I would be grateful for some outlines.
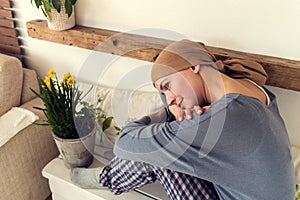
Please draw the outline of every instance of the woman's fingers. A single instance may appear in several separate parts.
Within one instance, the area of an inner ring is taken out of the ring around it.
[[[181,109],[179,109],[177,113],[176,119],[179,121],[182,121],[184,116],[184,111]]]
[[[200,106],[196,105],[195,105],[193,109],[194,109],[195,112],[199,115],[201,115],[203,112],[202,108]]]
[[[196,112],[198,115],[202,115],[203,114],[205,110],[207,110],[211,108],[211,106],[205,106],[203,107],[196,105],[192,108],[187,108],[183,109],[174,105],[172,106],[170,106],[169,109],[174,116],[175,116],[176,120],[181,121],[185,118],[189,120],[193,119],[192,118],[192,112]]]
[[[192,109],[185,109],[184,111],[186,118],[190,120],[191,118],[192,120]]]
[[[207,110],[211,108],[210,104],[209,106],[205,106],[201,108],[204,110]]]

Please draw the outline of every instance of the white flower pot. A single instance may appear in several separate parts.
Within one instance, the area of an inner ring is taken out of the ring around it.
[[[74,6],[72,7],[73,11],[70,17],[65,13],[65,9],[64,2],[62,4],[60,13],[59,13],[53,8],[52,7],[51,12],[48,13],[47,22],[48,20],[48,25],[49,29],[57,31],[61,31],[69,29],[75,26],[76,25],[75,20],[75,13]]]

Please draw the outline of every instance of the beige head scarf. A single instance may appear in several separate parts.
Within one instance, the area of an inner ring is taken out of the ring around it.
[[[227,59],[223,61],[217,60],[213,54],[207,49],[203,43],[198,43],[187,40],[182,40],[173,43],[166,47],[159,55],[155,61],[153,65],[151,74],[151,78],[153,82],[157,81],[158,79],[179,71],[184,70],[196,65],[200,64],[200,66],[210,66],[229,76],[233,78],[248,78],[260,85],[264,85],[267,79],[267,74],[261,65],[253,61],[236,59]]]

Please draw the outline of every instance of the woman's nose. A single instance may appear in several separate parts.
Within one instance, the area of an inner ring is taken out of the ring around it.
[[[170,91],[166,91],[168,92],[165,92],[167,104],[170,106],[172,105],[176,105],[176,95]]]

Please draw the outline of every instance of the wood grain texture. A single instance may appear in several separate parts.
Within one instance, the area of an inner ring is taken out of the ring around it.
[[[36,20],[27,22],[28,35],[34,38],[87,49],[99,51],[116,55],[124,56],[145,61],[153,62],[158,55],[168,44],[172,43],[172,41],[164,39],[145,36],[126,33],[121,33],[116,31],[80,26],[76,26],[69,30],[58,32],[50,30],[47,26],[47,22],[43,20]],[[268,73],[269,77],[267,81],[267,85],[279,87],[292,90],[300,91],[300,61],[293,60],[257,54],[243,52],[221,48],[207,46],[207,48],[213,52],[218,59],[234,58],[247,59],[256,61],[262,65]]]

